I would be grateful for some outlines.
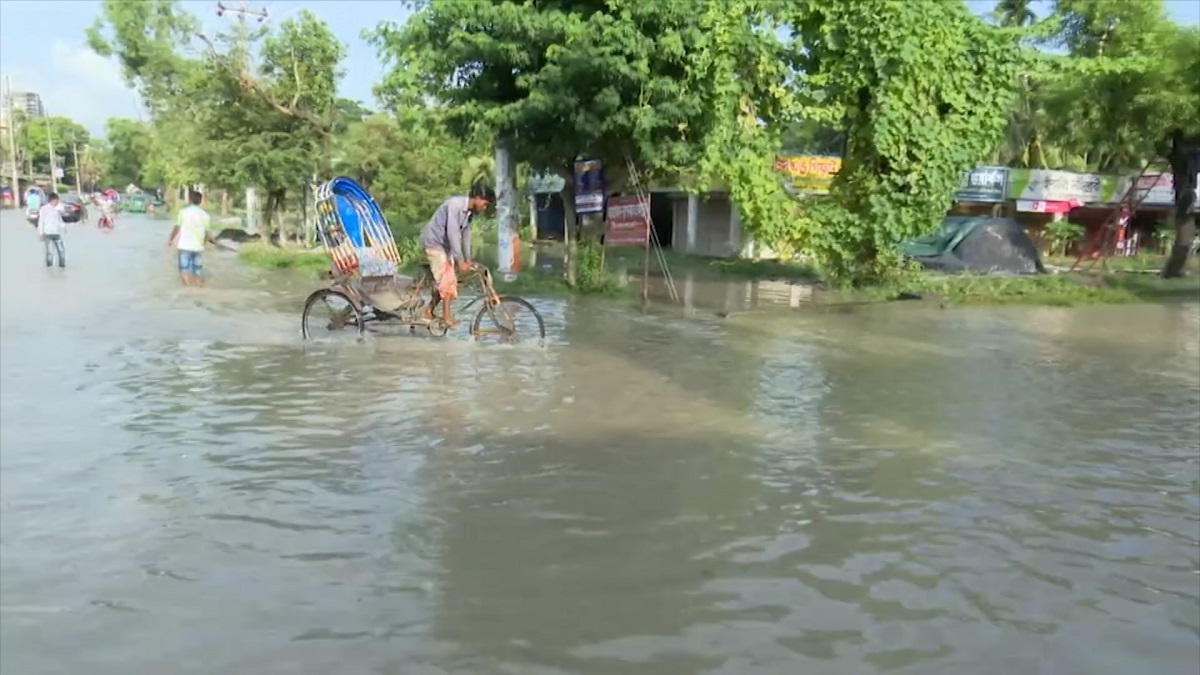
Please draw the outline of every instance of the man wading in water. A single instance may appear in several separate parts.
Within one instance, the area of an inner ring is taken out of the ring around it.
[[[191,190],[188,194],[189,205],[179,213],[176,225],[172,231],[166,247],[178,246],[178,266],[182,282],[186,286],[203,286],[203,253],[207,242],[215,242],[207,229],[212,219],[201,206],[203,199],[201,192]]]
[[[59,268],[65,268],[65,252],[62,237],[66,230],[66,226],[58,209],[59,199],[58,194],[51,192],[46,203],[39,208],[37,226],[40,239],[44,242],[45,266],[50,268],[55,258]]]
[[[441,302],[443,310],[443,323],[451,330],[459,325],[451,316],[451,302],[457,295],[457,277],[455,271],[466,272],[473,269],[471,262],[471,224],[474,216],[487,210],[495,201],[495,192],[489,187],[477,184],[471,188],[469,195],[451,197],[442,203],[422,232],[421,240],[435,283],[430,304],[422,313],[423,318],[433,320],[437,305]]]

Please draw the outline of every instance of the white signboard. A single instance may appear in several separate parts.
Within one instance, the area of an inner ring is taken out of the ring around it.
[[[1115,176],[1105,176],[1053,170],[1012,170],[1010,174],[1009,197],[1024,200],[1053,201],[1067,201],[1074,199],[1086,204],[1093,203],[1106,203],[1114,197],[1113,193],[1118,186],[1119,178]]]
[[[1146,174],[1139,179],[1137,185],[1137,191],[1132,197],[1135,201],[1144,194],[1141,203],[1148,205],[1168,205],[1174,203],[1174,186],[1173,175],[1169,173],[1160,173],[1158,174]]]

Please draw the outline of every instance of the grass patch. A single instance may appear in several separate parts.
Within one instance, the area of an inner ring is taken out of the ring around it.
[[[856,289],[842,293],[848,299],[862,301],[883,301],[907,299],[934,299],[953,304],[1019,304],[1053,306],[1070,306],[1096,304],[1114,304],[1179,300],[1200,300],[1200,279],[1194,277],[1181,279],[1165,279],[1143,274],[1116,273],[1100,276],[1063,274],[1020,277],[975,276],[969,275],[951,276],[920,273],[897,283]]]
[[[1107,259],[1107,269],[1113,272],[1158,272],[1162,270],[1168,257],[1163,254],[1140,254],[1133,256],[1115,256]],[[1075,263],[1076,258],[1072,256],[1044,256],[1043,261],[1045,265],[1069,269]],[[1093,272],[1101,270],[1100,264],[1086,259],[1080,262],[1080,269],[1090,267]]]
[[[330,267],[330,260],[325,251],[283,248],[260,242],[249,242],[240,247],[237,257],[248,265],[265,269],[294,269],[307,270],[326,269]]]

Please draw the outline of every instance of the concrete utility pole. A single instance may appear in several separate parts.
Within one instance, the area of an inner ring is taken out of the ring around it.
[[[9,126],[9,146],[12,163],[11,171],[13,198],[15,206],[19,209],[21,205],[21,192],[19,180],[20,176],[16,142],[17,126],[17,119],[15,115],[14,101],[11,78],[6,76],[5,81],[8,97],[7,101]]]
[[[77,143],[74,139],[72,142],[73,157],[74,157],[76,191],[81,197],[83,193],[82,189],[80,164]]]
[[[51,185],[50,192],[57,192],[57,182],[56,167],[52,131],[49,121],[49,117],[45,117],[48,147],[49,149],[50,173]]]

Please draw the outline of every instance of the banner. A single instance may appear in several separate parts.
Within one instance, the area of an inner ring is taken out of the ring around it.
[[[645,246],[648,242],[650,223],[650,197],[645,197],[626,197],[614,198],[609,201],[605,234],[605,246]]]
[[[1054,214],[1067,213],[1076,208],[1082,205],[1078,200],[1060,201],[1024,200],[1016,200],[1016,211],[1023,212]]]
[[[796,191],[812,194],[827,194],[833,178],[841,168],[842,161],[840,157],[807,155],[782,155],[777,157],[774,166],[775,171],[786,177]]]
[[[1013,169],[1008,172],[1008,198],[1019,200],[1040,201],[1068,201],[1075,199],[1084,204],[1110,204],[1119,200],[1122,195],[1120,188],[1123,181],[1117,176],[1080,173],[1066,171]]]
[[[574,176],[575,180],[575,211],[577,215],[600,213],[604,212],[605,184],[602,160],[597,159],[578,160],[575,164]]]
[[[1008,167],[985,166],[975,168],[964,175],[962,188],[956,192],[955,201],[960,202],[999,203],[1005,201],[1008,176]]]

